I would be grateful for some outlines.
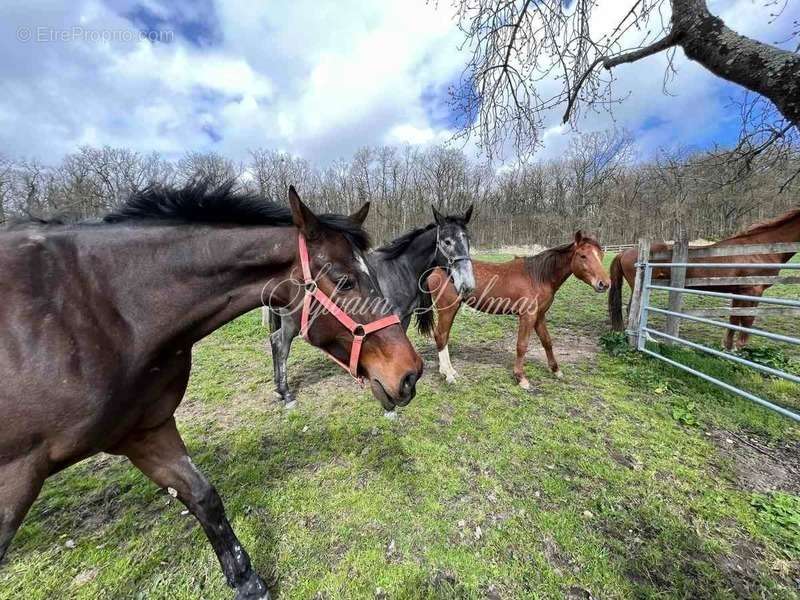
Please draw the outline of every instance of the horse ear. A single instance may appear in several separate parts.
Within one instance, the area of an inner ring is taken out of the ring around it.
[[[359,225],[362,225],[365,221],[368,215],[370,207],[370,203],[368,200],[359,210],[349,216],[350,220]]]
[[[576,244],[580,244],[584,237],[582,230],[577,230],[575,233],[574,240]]]
[[[473,212],[474,204],[471,204],[464,215],[463,219],[466,225],[470,222]]]
[[[289,201],[294,225],[302,232],[307,239],[313,239],[317,235],[319,228],[319,221],[315,214],[303,203],[293,185],[289,186]]]
[[[431,205],[435,221],[436,221],[437,225],[441,226],[445,224],[445,217],[443,216],[439,213],[434,205]]]

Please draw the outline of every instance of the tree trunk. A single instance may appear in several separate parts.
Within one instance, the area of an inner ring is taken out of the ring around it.
[[[672,33],[678,36],[677,44],[681,46],[689,59],[697,62],[719,77],[738,84],[771,100],[788,121],[800,128],[800,55],[743,36],[730,29],[720,18],[710,13],[705,0],[672,0]]]

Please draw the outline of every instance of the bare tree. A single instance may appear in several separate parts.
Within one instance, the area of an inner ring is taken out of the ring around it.
[[[531,152],[539,145],[544,112],[560,106],[565,107],[564,122],[575,119],[582,106],[594,107],[612,102],[609,79],[604,73],[628,63],[639,61],[655,54],[681,48],[685,55],[719,77],[738,84],[771,102],[780,114],[782,123],[775,131],[800,127],[800,54],[742,36],[729,28],[720,18],[709,11],[706,0],[627,0],[630,8],[621,12],[621,18],[605,31],[594,31],[592,18],[598,7],[598,0],[522,0],[455,0],[458,22],[473,53],[460,85],[453,90],[453,100],[466,117],[464,135],[473,135],[489,156],[502,152],[504,144],[510,140],[522,154]],[[636,39],[632,47],[622,47],[632,38]],[[777,4],[772,0],[764,0],[769,7]]]
[[[348,160],[340,159],[322,170],[300,157],[262,149],[253,152],[246,170],[219,155],[193,155],[174,164],[155,155],[143,156],[125,149],[86,147],[66,156],[58,165],[48,166],[35,161],[17,161],[0,157],[0,209],[4,218],[54,215],[78,218],[101,216],[129,194],[151,183],[180,183],[195,176],[210,174],[219,182],[234,176],[241,186],[281,202],[290,183],[299,184],[316,207],[327,212],[352,213],[365,199],[374,202],[367,227],[379,243],[431,221],[430,203],[447,213],[457,214],[474,202],[477,209],[471,225],[473,243],[479,247],[562,244],[577,227],[591,231],[606,243],[630,242],[642,236],[671,239],[675,230],[675,215],[680,215],[687,233],[692,237],[718,238],[758,219],[772,216],[796,205],[800,179],[786,183],[789,194],[776,194],[791,173],[800,169],[800,151],[786,151],[783,160],[775,160],[775,146],[752,157],[753,168],[742,176],[732,156],[737,150],[665,153],[649,163],[635,160],[630,135],[621,129],[577,135],[563,156],[544,162],[505,165],[499,169],[469,161],[463,151],[442,146],[422,150],[408,146],[363,148]]]
[[[10,204],[12,188],[13,162],[6,157],[0,154],[0,224],[6,223],[7,215],[7,211],[6,206]]]
[[[176,173],[179,180],[188,181],[198,178],[203,178],[214,184],[218,185],[230,180],[236,180],[243,174],[244,168],[239,164],[214,152],[204,153],[190,152],[177,162]]]

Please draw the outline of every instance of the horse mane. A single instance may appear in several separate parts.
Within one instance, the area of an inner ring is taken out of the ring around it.
[[[435,222],[422,227],[420,227],[408,232],[376,249],[375,251],[384,254],[386,259],[393,259],[402,254],[415,239],[424,233],[436,227]]]
[[[800,205],[779,216],[754,223],[728,239],[736,239],[772,230],[781,226],[797,218],[800,218]]]
[[[288,208],[249,192],[238,190],[235,181],[230,180],[216,186],[207,180],[198,180],[181,187],[153,185],[131,195],[123,205],[103,218],[105,223],[119,223],[128,222],[140,224],[165,221],[186,223],[249,225],[263,225],[285,227],[293,226],[292,214]],[[343,215],[333,214],[316,215],[325,229],[343,234],[357,249],[364,251],[370,246],[369,236],[360,225]]]
[[[568,243],[545,250],[536,255],[523,257],[526,270],[531,278],[535,281],[551,282],[555,280],[555,276],[566,256],[573,250],[575,242],[568,242]],[[584,236],[583,241],[591,244],[602,250],[602,248],[597,240],[588,236]]]
[[[375,252],[380,252],[385,255],[384,258],[390,260],[400,256],[417,237],[430,230],[438,226],[435,222],[422,227],[417,228],[406,233],[376,249]],[[464,227],[466,224],[461,216],[446,216],[444,220],[448,223],[453,223]]]

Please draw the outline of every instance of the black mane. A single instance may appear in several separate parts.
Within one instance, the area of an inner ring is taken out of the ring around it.
[[[212,185],[209,181],[202,180],[192,182],[180,188],[157,185],[152,185],[131,195],[122,206],[104,217],[106,223],[167,221],[186,223],[248,225],[262,225],[288,227],[293,225],[291,211],[286,207],[249,192],[238,190],[234,181],[228,181],[219,185]],[[343,234],[358,250],[366,250],[370,244],[369,236],[360,225],[343,215],[333,214],[316,215],[325,229]]]
[[[376,249],[375,251],[383,253],[388,261],[402,255],[408,247],[416,238],[437,226],[435,222],[408,232]],[[461,217],[452,216],[445,216],[446,222],[456,224],[463,227],[467,225]]]
[[[404,253],[408,246],[418,237],[424,233],[436,227],[435,222],[428,225],[412,230],[376,249],[375,251],[385,254],[385,259],[392,259]]]

